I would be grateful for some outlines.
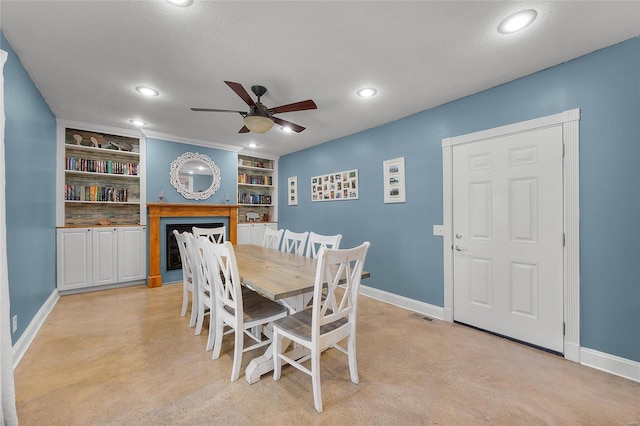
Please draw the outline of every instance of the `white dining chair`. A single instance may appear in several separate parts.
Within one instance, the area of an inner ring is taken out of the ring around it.
[[[225,326],[231,327],[235,336],[233,362],[231,377],[231,382],[236,381],[239,377],[242,358],[242,353],[267,345],[271,343],[271,338],[261,335],[264,326],[286,316],[288,312],[286,307],[242,286],[233,246],[230,242],[219,244],[205,242],[201,244],[207,266],[205,271],[213,285],[215,309],[215,333],[212,359],[218,359],[220,355]],[[244,334],[257,342],[248,347],[244,346]]]
[[[183,284],[183,298],[181,311],[181,315],[183,318],[186,314],[189,302],[189,296],[191,293],[191,312],[189,324],[189,328],[196,325],[196,321],[198,309],[197,300],[197,292],[194,291],[193,270],[190,259],[187,252],[186,241],[188,232],[180,233],[176,230],[173,230],[173,234],[176,240],[178,247],[182,266]]]
[[[226,226],[217,227],[213,228],[203,228],[193,226],[192,230],[194,237],[198,238],[202,236],[206,236],[209,240],[215,243],[223,243],[226,239]]]
[[[310,232],[309,234],[306,251],[306,257],[317,259],[319,251],[321,247],[327,247],[325,248],[335,249],[339,248],[340,243],[342,236],[341,234],[333,235],[324,235],[318,234],[314,232]]]
[[[370,243],[365,241],[362,245],[349,249],[333,249],[321,248],[317,262],[312,309],[304,309],[275,322],[273,326],[274,354],[274,380],[280,380],[282,363],[284,361],[311,376],[315,409],[319,412],[323,411],[320,378],[320,355],[326,349],[335,348],[346,354],[348,358],[351,381],[355,384],[359,383],[356,358],[356,325],[358,292],[366,256]],[[295,360],[284,354],[283,339],[288,339],[310,350],[310,354]],[[337,343],[347,337],[347,349]],[[304,367],[302,363],[311,359],[311,368]],[[326,283],[326,297],[321,297]]]
[[[287,229],[284,232],[283,239],[281,247],[281,251],[292,253],[302,256],[304,255],[304,251],[309,232],[297,233],[291,231]]]
[[[262,243],[263,247],[279,250],[284,231],[283,229],[276,230],[266,227],[265,230]]]
[[[194,291],[197,295],[197,310],[195,334],[200,336],[206,315],[209,315],[210,322],[210,327],[215,315],[211,313],[215,307],[212,301],[211,289],[208,282],[204,278],[204,268],[202,252],[199,248],[199,243],[200,239],[210,241],[205,237],[196,238],[191,233],[186,233],[186,245],[187,253],[191,261],[193,272]],[[212,342],[210,339],[206,344],[209,351]]]

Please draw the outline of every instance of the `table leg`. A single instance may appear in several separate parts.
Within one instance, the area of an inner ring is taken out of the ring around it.
[[[251,360],[245,371],[245,378],[249,384],[252,384],[258,382],[263,374],[273,371],[274,366],[273,355],[273,349],[274,343],[272,342],[267,348],[263,354]],[[284,304],[292,309],[292,314],[305,307],[303,295],[299,295],[284,300]],[[308,354],[308,350],[303,347],[295,347],[286,354],[293,359],[299,359]],[[285,349],[290,345],[291,341],[284,338],[282,344]]]

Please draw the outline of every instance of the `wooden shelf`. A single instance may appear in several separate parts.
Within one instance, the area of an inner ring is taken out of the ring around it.
[[[92,153],[100,153],[112,155],[120,155],[129,156],[133,158],[140,158],[140,152],[135,152],[118,150],[102,148],[98,148],[89,146],[78,145],[66,143],[64,148],[67,150],[71,150]]]
[[[71,200],[65,200],[65,203],[72,204],[99,204],[120,205],[139,205],[140,201],[139,200],[135,201],[121,202],[111,201],[91,201]]]
[[[269,188],[273,188],[274,186],[275,185],[270,185],[252,184],[242,183],[238,183],[238,186],[254,187]]]
[[[93,176],[112,177],[125,178],[129,178],[138,179],[141,177],[138,175],[133,175],[121,174],[111,173],[89,172],[85,171],[65,170],[65,173],[70,174],[76,175]]]
[[[256,167],[248,166],[238,165],[238,169],[248,170],[255,171],[273,172],[275,170],[271,168]]]
[[[240,203],[237,205],[242,206],[259,207],[274,207],[274,205],[272,204],[256,204],[258,203],[250,204],[246,204]]]

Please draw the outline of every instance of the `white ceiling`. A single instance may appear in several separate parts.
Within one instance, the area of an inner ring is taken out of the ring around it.
[[[521,1],[284,1],[194,1],[192,7],[180,8],[163,1],[55,1],[1,0],[0,5],[1,28],[56,117],[81,122],[131,129],[130,118],[140,118],[149,124],[142,130],[146,135],[244,148],[251,140],[261,145],[256,151],[264,154],[282,155],[371,128],[495,86],[640,35],[640,1]],[[192,112],[190,107],[248,110],[247,106],[223,81],[240,82],[250,94],[250,85],[261,84],[269,89],[261,101],[270,107],[313,98],[319,109],[277,115],[308,128],[300,134],[285,134],[276,126],[266,134],[238,134],[243,119],[239,114]],[[501,19],[524,8],[536,8],[539,17],[530,27],[519,33],[504,36],[495,30]],[[133,89],[140,84],[159,89],[160,97],[144,98]],[[354,91],[364,86],[376,86],[379,95],[369,99],[358,98]]]

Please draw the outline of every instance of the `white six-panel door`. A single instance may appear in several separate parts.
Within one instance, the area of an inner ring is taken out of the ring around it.
[[[453,146],[453,206],[453,302],[454,320],[563,353],[563,216],[562,125],[545,128]]]

